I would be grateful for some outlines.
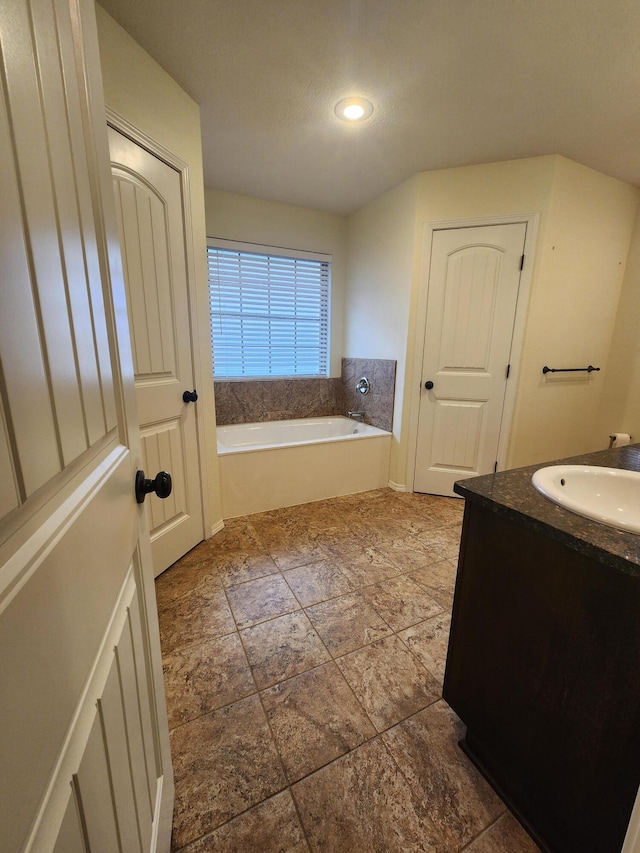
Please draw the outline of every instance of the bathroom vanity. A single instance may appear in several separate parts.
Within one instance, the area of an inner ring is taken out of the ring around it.
[[[443,696],[468,728],[462,748],[498,791],[544,851],[555,853],[620,853],[640,781],[640,536],[611,528],[563,509],[540,495],[530,482],[539,465],[461,481],[454,487],[466,502]],[[562,462],[640,470],[640,444],[578,457]]]

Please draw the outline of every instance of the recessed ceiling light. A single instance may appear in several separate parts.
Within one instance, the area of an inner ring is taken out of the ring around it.
[[[344,98],[335,106],[335,112],[338,117],[344,121],[355,122],[364,120],[370,117],[373,112],[373,106],[370,101],[359,97]]]

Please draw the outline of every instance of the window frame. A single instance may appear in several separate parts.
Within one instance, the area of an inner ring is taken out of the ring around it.
[[[331,317],[332,271],[333,256],[331,254],[227,239],[215,237],[207,237],[207,267],[210,248],[290,260],[305,260],[328,265],[326,308],[326,357],[324,373],[294,374],[230,375],[215,375],[215,352],[213,328],[213,315],[211,291],[208,269],[207,268],[209,322],[212,339],[212,369],[214,381],[233,382],[308,379],[321,379],[330,377],[331,363]]]

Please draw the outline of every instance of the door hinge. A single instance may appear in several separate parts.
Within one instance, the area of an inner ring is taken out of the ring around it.
[[[508,364],[506,370],[506,374],[505,378],[508,379],[510,375],[510,364]]]
[[[522,271],[524,266],[525,255],[523,254],[522,254],[520,262],[520,268],[519,266],[520,271]]]
[[[494,473],[496,473],[497,472],[498,462],[496,461],[494,465]]]

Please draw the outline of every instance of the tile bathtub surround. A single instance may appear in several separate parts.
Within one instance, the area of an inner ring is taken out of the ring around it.
[[[338,378],[323,378],[295,379],[282,379],[229,381],[216,380],[214,384],[216,407],[216,423],[220,425],[273,421],[300,418],[320,417],[340,414],[344,410],[342,381]]]
[[[176,786],[172,850],[187,853],[298,853],[329,850],[333,853],[459,853],[535,853],[537,848],[457,746],[464,727],[440,697],[450,616],[463,505],[454,499],[399,493],[384,489],[236,519],[217,536],[199,545],[157,580],[163,658]]]
[[[350,410],[362,410],[366,412],[365,420],[369,424],[388,431],[392,431],[393,419],[396,369],[396,361],[385,359],[364,359],[342,358],[342,376],[344,413]],[[371,385],[369,393],[364,396],[355,390],[356,380],[365,375],[369,380]]]
[[[365,410],[367,423],[388,431],[392,430],[395,386],[396,361],[384,359],[342,359],[341,378],[278,379],[258,380],[218,380],[214,381],[216,408],[216,423],[220,425],[273,421],[301,418],[321,417],[341,414],[346,415],[349,410]],[[355,382],[363,375],[368,377],[372,385],[369,394],[362,395],[355,391]]]

